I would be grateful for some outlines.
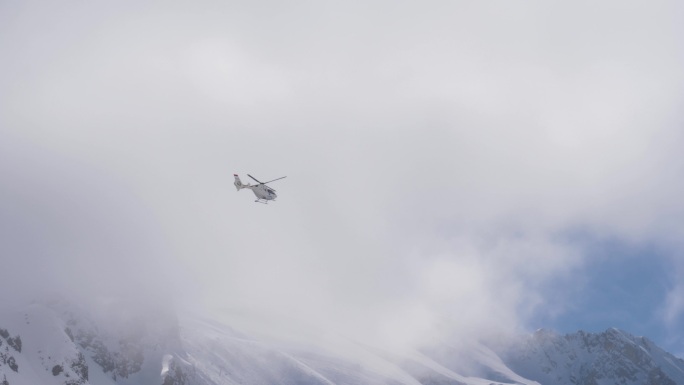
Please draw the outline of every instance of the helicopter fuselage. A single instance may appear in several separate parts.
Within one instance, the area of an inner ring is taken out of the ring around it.
[[[275,200],[277,196],[274,190],[263,184],[257,185],[244,185],[241,187],[251,189],[257,198],[261,200]]]

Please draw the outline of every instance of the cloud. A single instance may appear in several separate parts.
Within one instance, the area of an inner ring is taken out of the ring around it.
[[[684,287],[681,285],[677,285],[669,292],[666,301],[666,305],[665,312],[664,316],[666,324],[670,326],[674,325],[681,316],[684,311]]]
[[[34,265],[49,266],[46,284],[93,289],[135,282],[131,291],[190,293],[183,300],[285,315],[354,334],[415,342],[446,321],[460,332],[520,328],[540,309],[561,313],[562,303],[546,296],[584,266],[583,246],[563,236],[578,229],[625,242],[675,242],[683,231],[681,132],[682,79],[676,4],[644,5],[622,1],[603,7],[581,3],[570,5],[464,5],[436,3],[416,5],[390,3],[374,5],[271,4],[265,7],[226,4],[150,7],[134,5],[60,7],[61,15],[25,5],[3,5],[15,23],[0,23],[0,46],[14,53],[14,60],[2,64],[0,116],[4,187],[2,220],[16,268],[32,275]],[[263,207],[252,205],[249,191],[234,192],[232,172],[268,179],[288,175],[276,185],[280,202]]]
[[[2,298],[5,305],[20,301],[69,297],[84,301],[109,296],[134,296],[138,293],[146,293],[160,300],[166,294],[160,291],[160,283],[166,283],[174,269],[160,268],[168,252],[160,241],[159,229],[147,208],[125,187],[125,183],[108,172],[59,152],[37,146],[19,138],[3,135],[0,172],[3,177],[3,187],[0,202],[0,222],[4,277],[2,284]],[[167,287],[166,292],[174,293],[177,289]]]

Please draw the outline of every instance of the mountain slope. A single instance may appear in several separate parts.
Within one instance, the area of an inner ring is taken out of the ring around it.
[[[326,346],[287,342],[250,336],[213,320],[192,316],[179,317],[161,308],[152,311],[111,300],[98,309],[84,310],[64,303],[34,304],[0,312],[0,385],[122,385],[145,384],[178,385],[287,384],[310,385],[419,385],[566,384],[582,385],[633,384],[665,385],[684,384],[684,361],[665,352],[646,339],[613,329],[597,334],[581,332],[564,336],[545,331],[510,339],[494,348],[475,342],[462,342],[458,346],[442,343],[428,349],[398,354],[344,339],[327,340]]]
[[[587,333],[582,331],[562,336],[545,330],[538,331],[532,335],[518,340],[501,352],[502,359],[513,370],[524,377],[533,379],[543,384],[605,385],[612,384],[637,385],[684,385],[684,360],[677,358],[661,349],[644,337],[636,337],[617,329],[610,329],[602,333]]]

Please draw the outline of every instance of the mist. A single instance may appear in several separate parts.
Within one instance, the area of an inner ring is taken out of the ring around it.
[[[611,238],[625,244],[662,244],[672,265],[681,267],[684,204],[682,115],[684,75],[679,3],[610,2],[601,5],[579,2],[567,5],[446,3],[242,4],[206,2],[189,5],[7,3],[0,6],[0,47],[9,59],[0,61],[0,243],[2,247],[2,302],[57,293],[87,301],[112,295],[233,314],[258,314],[263,328],[277,333],[287,318],[358,338],[397,346],[414,345],[446,333],[453,336],[478,335],[528,329],[536,317],[563,314],[587,263],[586,242]],[[279,201],[259,206],[249,191],[234,191],[232,172],[265,180],[288,176],[273,184]],[[673,326],[684,314],[681,285],[672,285],[671,295],[664,299],[663,322]]]

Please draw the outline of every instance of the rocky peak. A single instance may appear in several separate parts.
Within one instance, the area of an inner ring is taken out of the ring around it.
[[[684,384],[684,361],[675,357],[661,349],[644,337],[637,337],[615,328],[611,328],[601,333],[590,333],[581,331],[563,336],[548,330],[539,330],[520,343],[506,349],[502,356],[506,363],[515,371],[525,377],[543,383],[583,385],[616,384],[635,385],[639,384],[660,385]]]

